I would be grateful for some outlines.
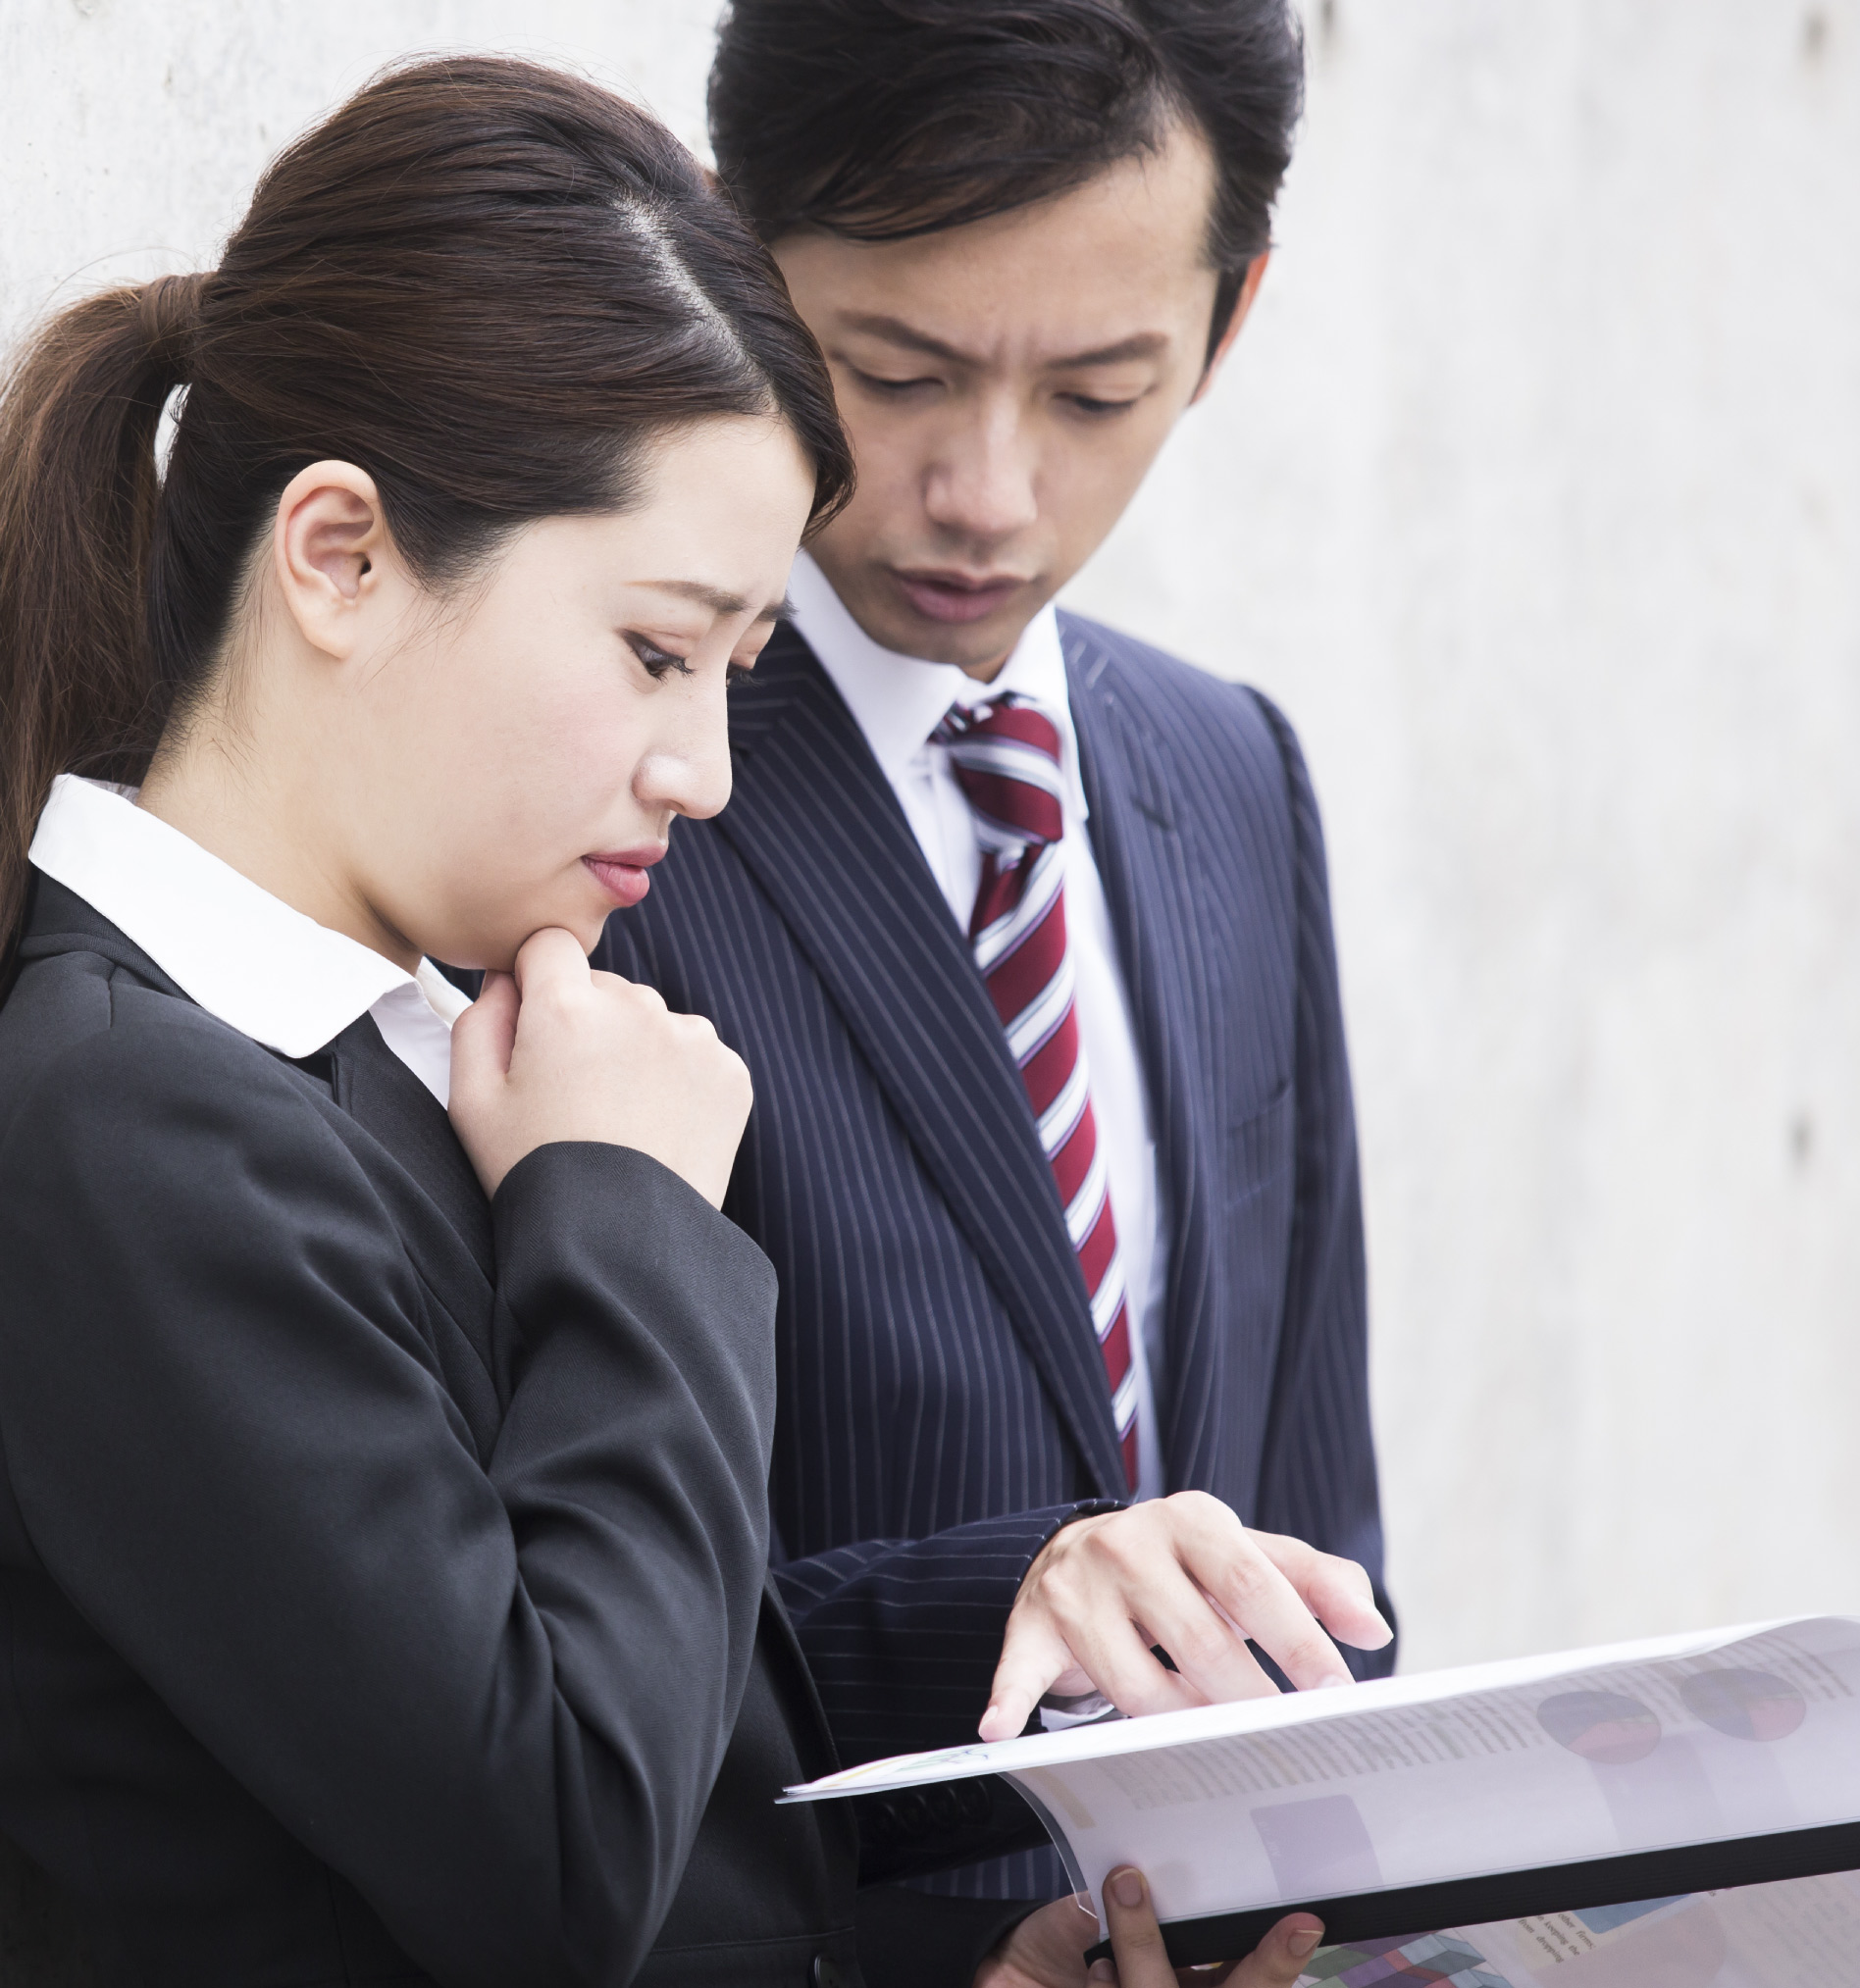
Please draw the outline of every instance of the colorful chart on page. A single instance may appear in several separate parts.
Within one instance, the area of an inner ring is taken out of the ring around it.
[[[1638,1700],[1624,1695],[1595,1691],[1573,1691],[1552,1696],[1537,1707],[1536,1715],[1545,1732],[1560,1745],[1597,1764],[1622,1765],[1642,1759],[1656,1748],[1662,1735],[1657,1715]]]
[[[1684,1902],[1692,1895],[1680,1894],[1649,1900],[1582,1910],[1568,1915],[1577,1921],[1592,1934],[1599,1935],[1616,1931],[1625,1926]]]
[[[1685,1706],[1701,1722],[1731,1738],[1760,1742],[1776,1742],[1796,1732],[1806,1714],[1806,1702],[1794,1688],[1771,1673],[1747,1669],[1714,1668],[1697,1672],[1681,1680],[1679,1691]]]
[[[1509,1978],[1491,1968],[1482,1955],[1458,1933],[1439,1933],[1418,1937],[1372,1940],[1320,1950],[1301,1979],[1301,1984],[1336,1984],[1336,1988],[1404,1988],[1407,1983],[1442,1984],[1442,1988],[1514,1988]]]

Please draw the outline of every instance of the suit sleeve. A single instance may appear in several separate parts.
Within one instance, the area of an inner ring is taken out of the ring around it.
[[[499,1304],[517,1346],[507,1416],[483,1458],[426,1354],[419,1277],[358,1162],[284,1068],[215,1028],[110,1027],[48,1060],[0,1138],[0,1442],[26,1550],[216,1759],[305,1845],[358,1886],[419,1967],[448,1984],[608,1983],[631,1978],[670,1905],[735,1720],[749,1666],[766,1562],[765,1475],[773,1408],[773,1275],[761,1253],[672,1174],[638,1152],[602,1146],[547,1146],[513,1169],[492,1203]]]
[[[1367,1288],[1359,1161],[1320,820],[1305,761],[1288,721],[1265,697],[1259,698],[1282,753],[1293,831],[1297,955],[1295,1210],[1281,1344],[1274,1382],[1257,1522],[1262,1529],[1291,1534],[1366,1566],[1385,1617],[1394,1622],[1383,1580],[1383,1541],[1368,1385]],[[1395,1645],[1378,1652],[1344,1652],[1359,1678],[1391,1673]]]
[[[878,1540],[851,1544],[800,1560],[777,1560],[775,1578],[809,1664],[841,1758],[848,1765],[902,1753],[973,1743],[1001,1652],[1007,1621],[1027,1570],[1049,1539],[1071,1519],[1118,1507],[1111,1503],[1084,1502],[972,1522],[918,1541]]]
[[[990,1954],[1043,1901],[945,1898],[893,1883],[863,1886],[854,1900],[858,1949],[869,1981],[887,1988],[967,1988]]]
[[[1008,1614],[1032,1560],[1055,1532],[1071,1519],[1116,1506],[1088,1502],[969,1523],[918,1541],[865,1541],[775,1566],[775,1578],[811,1669],[840,1757],[848,1764],[897,1754],[972,1743],[988,1696]],[[939,1788],[855,1799],[860,1844],[860,1949],[885,1956],[874,1979],[965,1981],[1018,1914],[977,1917],[973,1901],[926,1898],[891,1883],[1048,1843],[1046,1827],[1008,1782],[989,1776]]]

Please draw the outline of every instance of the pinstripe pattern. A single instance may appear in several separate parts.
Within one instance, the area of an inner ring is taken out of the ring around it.
[[[599,963],[660,987],[672,1006],[707,1013],[750,1065],[758,1097],[725,1206],[778,1266],[780,1407],[770,1488],[776,1524],[794,1561],[780,1577],[846,1758],[971,1738],[1001,1619],[1030,1556],[1073,1501],[1120,1496],[1123,1473],[1084,1286],[1029,1104],[983,982],[890,789],[839,696],[796,633],[781,630],[732,712],[737,791],[716,822],[681,824],[646,903],[610,921]],[[1060,617],[1091,826],[1144,1057],[1170,1230],[1167,1321],[1152,1361],[1168,1485],[1211,1490],[1258,1526],[1297,1533],[1380,1570],[1381,1542],[1367,1399],[1364,1284],[1356,1153],[1317,808],[1290,728],[1266,700],[1087,622]],[[1043,1867],[1020,1859],[990,1887],[1026,1885]]]

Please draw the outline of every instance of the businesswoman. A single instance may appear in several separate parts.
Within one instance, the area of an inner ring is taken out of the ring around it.
[[[74,1901],[104,1979],[150,1984],[790,1982],[854,1978],[846,1818],[771,1807],[781,1784],[829,1760],[798,1657],[764,1596],[773,1289],[767,1263],[716,1210],[749,1102],[747,1075],[705,1025],[586,966],[605,916],[645,893],[674,815],[711,813],[728,795],[724,683],[762,643],[801,531],[847,491],[851,469],[822,366],[749,232],[655,124],[591,85],[519,64],[462,60],[401,71],[366,89],[273,165],[215,273],[101,294],[52,321],[16,365],[0,412],[0,902],[8,986],[0,1027],[0,1826]],[[485,995],[465,1013],[430,958],[489,969]],[[160,475],[157,426],[177,386],[185,392]]]

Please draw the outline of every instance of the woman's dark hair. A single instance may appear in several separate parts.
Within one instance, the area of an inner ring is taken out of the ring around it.
[[[1250,263],[1269,246],[1270,210],[1290,161],[1292,134],[1303,109],[1303,35],[1285,0],[734,0],[722,24],[709,85],[709,126],[721,176],[767,242],[807,228],[867,241],[895,240],[959,226],[1067,191],[1115,162],[1153,150],[1175,120],[1199,128],[1213,151],[1217,175],[1207,251],[1219,280],[1208,350],[1212,354],[1231,318]]]
[[[0,397],[0,957],[21,916],[29,838],[57,772],[139,781],[165,721],[211,676],[254,548],[291,476],[319,458],[351,460],[375,478],[398,551],[429,586],[456,580],[524,521],[623,507],[639,498],[645,450],[667,427],[713,415],[778,415],[814,465],[816,521],[846,501],[853,472],[824,364],[763,246],[686,151],[647,115],[586,80],[512,60],[426,62],[380,77],[272,164],[215,272],[116,289],[63,311],[22,352]],[[157,474],[157,424],[174,388],[186,388],[164,477]]]

